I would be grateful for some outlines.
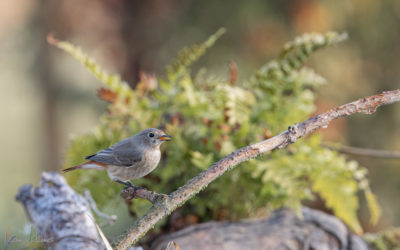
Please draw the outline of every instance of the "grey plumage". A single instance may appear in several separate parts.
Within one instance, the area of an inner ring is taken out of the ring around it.
[[[77,169],[94,169],[107,170],[108,173],[111,179],[120,182],[127,181],[145,176],[156,168],[160,160],[161,155],[160,150],[160,145],[165,141],[169,141],[171,137],[159,129],[149,128],[129,138],[123,140],[97,153],[86,157],[89,161],[83,164],[65,169],[62,171],[66,172]]]
[[[134,144],[134,138],[127,138],[106,149],[101,151],[96,154],[87,157],[84,159],[92,160],[100,163],[112,165],[117,166],[124,166],[126,167],[131,165],[142,160],[142,156],[143,152],[146,148],[141,146],[140,144]]]

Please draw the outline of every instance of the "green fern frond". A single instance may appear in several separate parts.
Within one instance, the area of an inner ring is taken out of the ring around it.
[[[199,45],[194,45],[191,47],[186,47],[178,53],[178,58],[174,59],[171,64],[166,67],[167,75],[170,82],[174,82],[181,76],[182,76],[189,66],[201,57],[205,53],[208,48],[212,47],[217,40],[226,32],[226,28],[220,28],[217,32],[210,36],[206,41]]]
[[[248,122],[251,111],[251,107],[255,104],[255,97],[251,92],[239,87],[227,85],[218,85],[215,90],[218,92],[220,98],[224,105],[224,109],[226,110],[225,114],[227,119],[227,122],[231,125],[238,123],[240,124]]]
[[[337,44],[347,39],[347,33],[328,32],[325,34],[320,34],[316,33],[308,34],[298,37],[293,41],[286,43],[279,59],[274,60],[262,67],[256,75],[257,77],[273,79],[281,79],[285,76],[289,76],[293,72],[294,72],[300,68],[310,56],[312,54],[318,50],[333,45]]]
[[[348,178],[336,175],[342,174],[337,172],[335,176],[335,171],[326,171],[326,174],[322,173],[318,174],[318,176],[314,176],[312,186],[313,184],[313,190],[319,194],[325,200],[327,207],[328,207],[334,210],[336,216],[340,218],[356,232],[358,233],[362,233],[362,229],[359,222],[357,217],[358,203],[358,199],[356,194],[358,190],[357,187],[357,183]]]
[[[357,162],[353,161],[348,161],[342,156],[336,152],[326,149],[320,147],[321,137],[317,135],[313,135],[306,141],[300,144],[295,144],[290,146],[290,154],[284,151],[279,151],[273,152],[265,162],[255,162],[255,168],[252,173],[253,177],[261,176],[264,186],[258,196],[261,197],[275,193],[285,196],[281,201],[275,199],[277,207],[284,205],[291,207],[300,204],[301,200],[312,198],[311,190],[322,198],[326,202],[326,206],[334,211],[335,215],[341,219],[352,229],[356,232],[361,233],[362,229],[358,220],[357,213],[359,201],[357,195],[358,191],[362,190],[358,176],[362,177],[362,182],[365,183],[364,175],[359,175],[366,170],[359,166]],[[379,206],[374,199],[371,203],[374,211],[379,210]],[[272,188],[270,183],[277,183]],[[280,189],[284,191],[276,191]]]
[[[294,72],[294,77],[296,78],[300,78],[303,83],[303,86],[312,87],[310,88],[315,88],[326,83],[327,82],[325,78],[318,74],[312,69],[307,67],[304,67]]]
[[[381,210],[378,202],[376,196],[372,193],[370,189],[369,188],[366,190],[364,190],[364,193],[367,203],[371,218],[370,217],[370,222],[372,225],[376,225],[381,215]]]
[[[370,186],[369,181],[367,177],[368,171],[367,169],[361,166],[355,161],[350,161],[345,165],[344,165],[347,170],[350,171],[354,179],[357,183],[359,191],[362,191],[365,197],[370,215],[370,222],[372,225],[376,225],[381,215],[381,210],[380,206],[376,197],[372,192]],[[337,161],[339,163],[343,161]]]
[[[297,38],[293,41],[289,42],[284,45],[284,49],[281,54],[280,63],[281,70],[286,74],[289,74],[291,71],[299,69],[301,67],[311,54],[318,50],[341,42],[347,39],[347,33],[328,32],[325,34],[321,34],[315,33],[305,34]]]
[[[373,250],[399,250],[400,248],[400,228],[388,228],[390,229],[383,230],[378,233],[373,233],[375,234],[370,233],[363,235],[363,238]]]
[[[122,80],[118,74],[112,74],[114,75],[109,74],[104,70],[102,69],[100,65],[95,62],[95,60],[90,57],[85,53],[84,53],[80,47],[76,46],[69,42],[65,41],[59,41],[50,35],[46,38],[50,44],[55,46],[63,50],[69,54],[75,59],[86,67],[93,75],[114,92],[118,94],[119,97],[126,98],[131,98],[134,92],[130,87],[128,83]]]

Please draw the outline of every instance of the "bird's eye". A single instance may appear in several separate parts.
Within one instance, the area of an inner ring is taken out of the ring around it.
[[[154,133],[151,133],[151,132],[147,135],[150,137],[154,137]]]

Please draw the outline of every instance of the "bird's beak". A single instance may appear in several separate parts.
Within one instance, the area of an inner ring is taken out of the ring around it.
[[[165,141],[171,141],[171,136],[169,135],[163,135],[159,137],[158,140]]]

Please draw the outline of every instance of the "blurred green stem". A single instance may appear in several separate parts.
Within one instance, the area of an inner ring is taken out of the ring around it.
[[[400,159],[400,152],[392,151],[381,150],[365,148],[353,147],[352,146],[340,145],[324,144],[321,146],[341,153],[354,155],[358,156],[369,157],[377,158],[396,159]]]

